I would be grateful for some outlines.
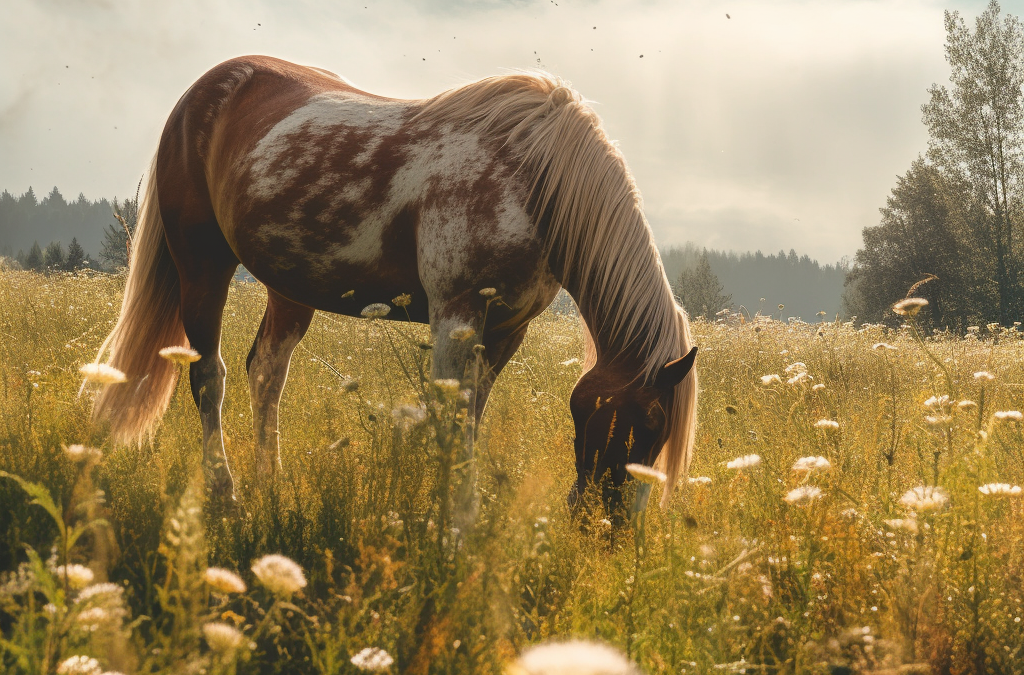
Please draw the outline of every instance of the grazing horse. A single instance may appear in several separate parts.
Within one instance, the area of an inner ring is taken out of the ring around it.
[[[432,377],[470,381],[466,367],[482,344],[486,376],[476,382],[474,419],[479,420],[493,381],[523,341],[528,326],[563,286],[579,305],[588,345],[584,371],[571,396],[577,475],[570,501],[594,479],[604,479],[607,491],[624,483],[627,463],[656,464],[667,474],[663,504],[689,461],[694,440],[697,386],[687,316],[675,302],[630,172],[591,108],[566,83],[546,74],[523,73],[487,78],[423,100],[398,100],[363,92],[331,72],[252,55],[230,60],[205,73],[178,101],[163,130],[146,190],[120,316],[98,355],[126,374],[127,383],[106,385],[95,400],[94,418],[108,421],[115,440],[139,439],[161,418],[175,389],[177,367],[157,356],[160,348],[187,344],[202,356],[190,368],[191,391],[201,417],[204,455],[210,487],[216,495],[234,497],[222,440],[221,417],[226,371],[220,352],[222,313],[233,274],[240,262],[267,287],[267,306],[247,362],[259,472],[272,474],[279,465],[278,408],[292,353],[310,325],[315,309],[357,317],[365,307],[409,293],[408,318],[430,324],[433,344]],[[485,313],[484,288],[494,288],[501,299]]]

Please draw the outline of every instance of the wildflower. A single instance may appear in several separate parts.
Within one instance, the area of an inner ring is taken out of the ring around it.
[[[928,301],[923,298],[918,298],[907,298],[894,304],[893,310],[897,315],[912,317],[916,316],[920,309],[928,305]]]
[[[559,364],[566,367],[577,364],[580,362],[578,358],[574,357],[562,362]]]
[[[711,478],[706,476],[699,476],[695,477],[688,477],[688,483],[692,485],[706,485],[712,482]]]
[[[246,590],[246,585],[242,579],[235,573],[226,569],[214,567],[208,567],[204,573],[204,579],[207,584],[214,589],[223,593],[244,593]]]
[[[211,649],[216,652],[227,653],[234,651],[241,643],[243,636],[239,630],[229,624],[221,622],[213,622],[203,625],[202,629],[207,642]]]
[[[411,304],[412,300],[412,295],[405,293],[403,293],[393,299],[392,302],[396,307],[405,307]]]
[[[808,367],[802,362],[794,362],[785,368],[785,372],[788,374],[796,372],[806,372]]]
[[[391,310],[390,306],[384,303],[374,303],[364,307],[361,311],[361,315],[365,318],[372,319],[381,318],[387,315]]]
[[[638,480],[642,482],[654,484],[664,483],[668,480],[666,474],[656,469],[639,464],[634,463],[630,463],[625,466],[628,473]]]
[[[814,423],[814,427],[817,429],[828,430],[838,430],[840,426],[838,422],[833,420],[825,419],[821,419]]]
[[[81,589],[86,587],[94,580],[94,572],[89,568],[79,564],[72,564],[65,566],[61,566],[56,569],[57,576],[62,579],[66,577],[69,585],[75,589]]]
[[[774,383],[778,383],[781,384],[782,380],[778,374],[772,374],[768,375],[765,375],[760,378],[763,385],[768,386]]]
[[[924,486],[920,486],[908,490],[901,498],[901,503],[909,509],[920,512],[935,511],[939,510],[945,505],[948,500],[948,493],[940,487]]]
[[[76,599],[76,604],[84,604],[94,600],[100,600],[107,596],[116,596],[119,603],[123,589],[114,583],[101,583],[88,586],[81,591]]]
[[[388,669],[393,663],[393,659],[385,650],[374,647],[368,647],[363,649],[350,659],[351,663],[361,670],[372,672],[382,672]]]
[[[991,381],[995,379],[995,375],[988,371],[978,371],[973,374],[974,379],[980,382]]]
[[[94,631],[98,630],[100,626],[106,623],[111,619],[111,615],[103,607],[91,607],[79,613],[75,620],[87,630]]]
[[[107,364],[93,363],[89,363],[81,366],[79,372],[84,376],[86,380],[102,384],[108,384],[123,383],[127,381],[125,374],[119,370]]]
[[[937,397],[933,396],[926,400],[923,405],[927,408],[934,409],[945,409],[949,407],[951,402],[948,395],[942,395]]]
[[[726,465],[728,469],[732,469],[741,470],[759,465],[761,462],[760,456],[756,454],[749,454],[729,461]]]
[[[457,379],[438,379],[434,381],[434,385],[444,393],[450,395],[456,395],[459,391],[461,387],[461,382]]]
[[[180,365],[187,365],[201,360],[201,355],[193,349],[182,346],[173,346],[160,349],[158,353],[162,358]]]
[[[1006,411],[998,411],[994,413],[994,417],[998,420],[1003,421],[1015,421],[1019,422],[1024,420],[1024,415],[1020,411],[1012,410]]]
[[[974,401],[968,400],[961,400],[957,405],[958,409],[964,411],[972,409],[978,406]]]
[[[82,655],[76,655],[64,660],[57,668],[58,675],[99,675],[100,670],[99,662],[94,658]]]
[[[915,534],[919,532],[916,518],[898,518],[896,519],[888,519],[884,521],[889,528],[895,530],[900,530]]]
[[[79,444],[75,444],[64,448],[66,456],[73,462],[97,462],[102,458],[102,454],[100,450]]]
[[[792,505],[801,506],[808,505],[816,499],[822,496],[820,488],[813,486],[801,486],[789,491],[783,500]]]
[[[306,579],[300,566],[290,559],[280,554],[269,554],[259,559],[252,565],[252,570],[263,585],[274,594],[278,596],[289,596],[306,586]]]
[[[939,430],[947,428],[952,425],[952,418],[947,415],[935,415],[931,416],[926,416],[924,419],[927,425],[935,429]]]
[[[397,407],[392,410],[392,415],[395,425],[407,430],[423,422],[426,418],[426,409],[421,406],[417,406],[404,404]]]
[[[825,389],[826,385],[822,383],[817,383],[819,384],[816,384],[811,387],[812,391],[820,391]]]
[[[355,292],[354,290],[350,290],[339,296],[343,299],[348,298],[353,296]]]
[[[516,665],[518,669],[511,671],[525,675],[551,675],[571,673],[581,675],[639,675],[639,671],[618,651],[611,647],[600,643],[578,640],[564,642],[541,644],[528,649],[522,655]]]
[[[871,348],[876,351],[897,350],[897,347],[888,343],[882,342],[878,342],[880,343],[875,343]]]
[[[496,289],[492,287],[488,287],[479,290],[479,294],[484,297],[493,297],[496,293]]]
[[[475,330],[469,325],[464,324],[455,327],[450,331],[449,336],[452,339],[460,341],[464,341],[475,335]]]
[[[787,384],[792,385],[796,385],[801,384],[809,380],[814,379],[806,372],[800,372],[787,380]]]
[[[817,470],[828,470],[831,466],[830,461],[826,458],[822,456],[806,456],[796,460],[792,466],[792,470],[798,472],[811,472]]]
[[[1016,485],[1012,485],[1005,483],[990,483],[981,486],[977,489],[984,495],[998,495],[1017,496],[1021,495],[1022,491],[1021,487]]]

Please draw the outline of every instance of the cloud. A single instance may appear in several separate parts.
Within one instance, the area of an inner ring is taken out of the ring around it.
[[[127,194],[147,167],[165,118],[180,95],[208,68],[236,54],[265,53],[333,70],[368,90],[396,97],[421,97],[504,69],[542,66],[567,79],[593,103],[634,170],[659,241],[738,249],[796,249],[830,262],[855,252],[863,226],[874,224],[894,180],[926,146],[919,107],[931,82],[944,80],[942,8],[929,0],[799,1],[674,2],[670,0],[573,2],[473,0],[343,3],[322,0],[205,2],[8,0],[0,33],[0,62],[17,65],[0,83],[0,188],[16,191],[59,185],[66,195],[84,191],[91,197]]]

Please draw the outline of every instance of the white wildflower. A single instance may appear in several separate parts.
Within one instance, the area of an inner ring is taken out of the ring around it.
[[[728,469],[732,469],[741,470],[759,465],[761,462],[761,457],[756,454],[749,454],[729,461],[726,465]]]
[[[788,374],[803,372],[807,372],[807,366],[802,362],[794,362],[785,368],[784,372]]]
[[[578,364],[580,362],[579,358],[574,357],[567,360],[560,362],[560,365],[566,367]]]
[[[901,503],[909,509],[919,512],[938,511],[945,505],[948,500],[948,494],[942,487],[920,486],[908,490],[901,498]]]
[[[461,388],[461,383],[458,379],[450,378],[440,379],[434,380],[434,385],[444,393],[452,396],[457,395]]]
[[[688,483],[692,485],[707,485],[711,483],[712,479],[706,476],[698,476],[694,477],[688,477]]]
[[[994,417],[998,420],[1003,421],[1015,421],[1019,422],[1024,420],[1024,415],[1020,411],[1012,410],[1006,411],[998,411],[994,413]]]
[[[105,609],[101,607],[91,607],[84,610],[77,615],[75,619],[77,623],[83,626],[85,630],[94,631],[98,630],[100,626],[107,623],[111,618],[110,613]]]
[[[916,518],[898,518],[896,519],[888,519],[884,521],[889,528],[895,530],[900,530],[915,534],[919,532]]]
[[[897,347],[888,343],[882,342],[878,342],[880,343],[875,343],[871,348],[876,351],[897,350]]]
[[[385,650],[374,647],[368,647],[363,649],[350,659],[351,663],[361,670],[371,672],[382,672],[387,670],[393,663],[393,659]]]
[[[221,622],[212,622],[203,625],[202,629],[206,640],[211,649],[216,652],[227,653],[234,651],[241,644],[243,637],[242,633],[236,628],[229,624]]]
[[[158,353],[162,358],[180,365],[187,365],[201,360],[201,355],[193,349],[182,346],[174,346],[160,349]]]
[[[768,386],[774,383],[779,383],[780,385],[782,381],[780,376],[777,374],[768,374],[770,375],[765,375],[760,378],[763,385]]]
[[[516,665],[519,669],[512,671],[527,675],[639,675],[640,671],[618,651],[607,645],[589,641],[573,640],[573,641],[550,643],[535,646],[525,650]]]
[[[822,383],[817,383],[819,384],[816,384],[811,387],[812,391],[820,391],[825,389],[826,385]]]
[[[397,407],[392,410],[392,415],[395,425],[407,430],[425,421],[427,415],[426,410],[423,406],[419,406],[407,404],[404,404]]]
[[[811,472],[817,470],[826,470],[830,468],[831,464],[829,460],[822,456],[806,456],[796,460],[791,469],[796,472]]]
[[[914,317],[921,309],[929,304],[927,300],[923,298],[918,298],[907,298],[894,304],[893,310],[897,315]]]
[[[391,311],[391,307],[384,303],[374,303],[369,305],[368,305],[361,310],[361,316],[370,319],[383,318]]]
[[[123,588],[115,584],[107,582],[86,586],[78,595],[75,601],[77,605],[83,605],[92,602],[111,602],[115,604],[119,604],[123,593]]]
[[[933,415],[931,416],[925,416],[924,421],[925,419],[926,424],[935,429],[940,430],[951,426],[953,419],[947,415]]]
[[[74,444],[64,448],[66,456],[73,462],[97,462],[102,458],[102,454],[100,450],[79,444]]]
[[[990,483],[981,486],[977,489],[984,495],[995,495],[1018,496],[1022,494],[1022,490],[1020,486],[1003,483]]]
[[[483,288],[479,290],[479,294],[484,297],[493,297],[496,293],[496,289],[492,287],[486,287],[488,288]]]
[[[796,488],[788,492],[784,499],[788,504],[800,506],[808,505],[816,499],[822,497],[822,491],[816,486],[805,485]]]
[[[252,570],[263,585],[274,594],[280,596],[289,596],[306,586],[306,579],[300,566],[289,558],[279,554],[269,554],[256,561],[252,566]]]
[[[246,585],[242,579],[235,573],[226,569],[214,567],[208,567],[204,573],[204,581],[212,588],[225,594],[232,593],[244,593],[246,590]]]
[[[988,381],[992,381],[995,379],[995,375],[988,371],[978,371],[973,374],[974,380],[982,382]]]
[[[391,303],[398,307],[405,307],[411,304],[412,300],[412,296],[409,294],[401,294],[393,299]]]
[[[814,423],[814,427],[817,429],[832,431],[837,430],[841,427],[837,421],[826,419],[821,419]]]
[[[82,655],[76,655],[66,659],[58,665],[56,672],[60,675],[99,675],[100,671],[99,662],[94,658]]]
[[[939,396],[933,396],[926,400],[923,404],[926,408],[937,410],[945,410],[951,405],[951,401],[948,395],[943,395]]]
[[[638,480],[642,482],[654,484],[664,483],[668,480],[666,474],[656,469],[639,464],[634,463],[630,463],[625,466],[628,473]]]
[[[95,382],[101,384],[110,384],[123,383],[127,381],[125,374],[121,371],[107,364],[93,363],[89,363],[81,366],[79,370],[80,374],[88,381]]]
[[[449,337],[454,340],[463,341],[467,340],[475,334],[475,330],[470,326],[466,324],[462,324],[450,330]]]
[[[71,564],[66,566],[60,566],[56,569],[56,573],[59,579],[63,580],[66,576],[69,586],[74,589],[82,589],[89,585],[94,579],[94,572],[89,568],[79,564]]]
[[[958,409],[964,411],[972,409],[977,407],[977,405],[974,401],[968,400],[961,400],[957,405]]]
[[[807,372],[800,372],[795,375],[787,380],[787,384],[792,385],[796,385],[801,384],[813,379]]]

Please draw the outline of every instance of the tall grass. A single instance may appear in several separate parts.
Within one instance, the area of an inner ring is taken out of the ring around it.
[[[459,458],[466,409],[459,393],[428,381],[429,333],[421,326],[318,315],[295,356],[281,410],[282,473],[273,487],[258,490],[244,360],[264,309],[265,293],[255,283],[233,286],[225,313],[224,358],[229,368],[223,430],[241,504],[237,514],[222,518],[204,505],[199,419],[183,380],[157,433],[141,446],[117,447],[89,423],[90,389],[78,397],[78,365],[89,360],[116,317],[123,280],[117,277],[50,277],[5,271],[0,278],[0,469],[23,479],[0,478],[0,608],[0,668],[7,672],[52,672],[73,655],[96,658],[98,668],[125,672],[350,673],[373,664],[357,656],[369,647],[388,652],[387,673],[499,673],[529,644],[572,635],[615,644],[646,672],[867,672],[899,668],[906,672],[1021,672],[1024,651],[1024,498],[979,492],[986,483],[1024,483],[1022,423],[994,412],[1024,409],[1024,345],[1017,330],[989,326],[959,338],[838,323],[694,322],[702,384],[697,451],[691,475],[666,511],[654,505],[628,528],[614,529],[594,499],[588,516],[569,513],[565,498],[575,473],[568,398],[579,372],[580,334],[573,318],[542,314],[493,390],[475,451],[481,506],[474,528],[460,527],[450,507],[469,468]],[[309,584],[285,598],[250,571],[255,560],[277,552],[299,563]],[[104,600],[109,621],[79,620],[101,593],[72,587],[72,564],[90,567],[93,586],[110,579],[118,590]],[[244,593],[224,592],[204,580],[208,565],[237,572],[249,587]],[[74,443],[101,449],[101,461],[76,461],[64,449]],[[918,486],[939,487],[931,504],[903,497]],[[825,457],[828,467],[794,472],[797,458]],[[730,460],[751,455],[747,468],[727,468]]]

